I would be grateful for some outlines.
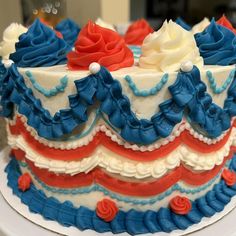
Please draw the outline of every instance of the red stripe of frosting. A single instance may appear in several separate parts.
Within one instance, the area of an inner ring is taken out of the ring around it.
[[[29,146],[34,150],[43,156],[47,158],[59,160],[73,161],[88,157],[94,152],[98,145],[102,145],[104,146],[113,152],[129,159],[140,161],[152,161],[162,157],[166,156],[177,148],[182,142],[194,150],[203,153],[208,153],[216,151],[223,147],[228,140],[232,129],[230,129],[223,139],[218,142],[214,144],[209,145],[195,138],[190,134],[188,130],[182,132],[179,137],[176,137],[174,141],[167,144],[155,150],[142,152],[140,151],[135,151],[124,147],[111,140],[111,138],[106,136],[103,132],[98,132],[95,136],[93,140],[88,145],[76,148],[77,149],[63,150],[59,149],[51,148],[39,142],[31,136],[30,132],[26,130],[25,126],[18,116],[15,126],[9,126],[10,132],[14,135],[22,135],[26,141]]]
[[[145,182],[128,182],[114,177],[105,172],[100,168],[96,168],[90,172],[86,174],[84,173],[80,173],[73,176],[66,174],[57,174],[50,172],[46,169],[41,169],[35,166],[34,163],[25,158],[25,160],[28,164],[33,173],[43,182],[49,186],[63,188],[72,188],[89,186],[96,183],[112,191],[122,194],[132,196],[150,196],[162,193],[175,184],[181,180],[191,185],[197,186],[202,185],[206,183],[216,176],[223,167],[227,159],[231,158],[236,150],[236,147],[231,147],[230,154],[226,157],[221,165],[215,166],[212,170],[201,172],[196,172],[194,173],[185,167],[186,166],[181,165],[161,178],[153,181]],[[12,150],[17,160],[23,160],[24,153],[18,150]]]

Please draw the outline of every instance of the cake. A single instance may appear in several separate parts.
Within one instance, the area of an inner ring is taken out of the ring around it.
[[[235,72],[236,55],[235,34],[231,29],[212,19],[209,25],[198,27],[198,33],[194,34],[172,21],[165,21],[158,31],[149,30],[141,45],[142,53],[135,64],[133,54],[126,42],[117,32],[100,26],[90,21],[81,30],[73,46],[58,36],[53,30],[37,20],[16,40],[15,47],[9,56],[10,60],[2,60],[0,66],[0,75],[1,115],[5,117],[7,122],[8,142],[11,152],[6,171],[9,187],[33,213],[41,214],[45,219],[54,220],[67,227],[74,226],[81,230],[91,229],[100,232],[122,233],[127,232],[132,235],[160,232],[171,232],[178,229],[183,231],[200,222],[205,217],[209,218],[222,211],[236,193],[236,172],[235,141],[236,133],[234,117],[236,113]]]

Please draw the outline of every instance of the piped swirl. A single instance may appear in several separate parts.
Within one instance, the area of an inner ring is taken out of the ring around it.
[[[139,63],[140,67],[151,69],[154,69],[165,72],[171,72],[179,70],[181,63],[189,60],[200,68],[203,64],[203,59],[200,57],[198,49],[192,33],[185,30],[182,27],[170,20],[168,23],[166,20],[160,30],[151,34],[146,37],[142,46],[142,54],[140,58]]]
[[[210,24],[203,32],[195,34],[194,36],[198,47],[199,47],[200,54],[203,58],[204,60],[204,64],[209,65],[222,65],[224,66],[234,64],[236,63],[236,38],[233,32],[228,29],[225,27],[218,24],[217,25],[214,19],[213,19]]]
[[[131,50],[127,47],[123,38],[116,32],[112,30],[105,28],[99,26],[91,21],[89,21],[87,25],[82,29],[75,44],[75,51],[71,51],[67,56],[68,60],[68,65],[69,69],[74,70],[78,69],[83,70],[88,69],[91,63],[96,62],[105,67],[110,71],[114,71],[124,67],[128,67],[133,65],[134,61],[133,54]]]
[[[58,31],[63,35],[63,39],[71,46],[73,46],[75,42],[80,31],[80,29],[78,25],[72,20],[68,18],[67,18],[58,23],[55,28]]]
[[[66,64],[66,55],[70,48],[68,44],[64,40],[57,37],[54,31],[42,23],[37,18],[26,33],[21,35],[17,44],[16,42],[16,52],[10,54],[10,59],[14,61],[18,67],[36,67],[51,66],[61,64]]]
[[[124,37],[126,43],[130,45],[142,45],[143,41],[148,34],[153,32],[154,31],[147,21],[143,19],[141,19],[134,22],[134,23],[130,25]]]

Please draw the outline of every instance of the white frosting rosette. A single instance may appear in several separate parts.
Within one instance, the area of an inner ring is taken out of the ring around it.
[[[14,52],[15,52],[15,43],[19,41],[19,36],[24,33],[27,32],[27,28],[26,28],[20,24],[16,23],[12,23],[7,27],[3,33],[3,40],[0,44],[0,55],[2,58],[3,59],[9,59],[9,55]]]
[[[199,53],[199,50],[197,46],[193,35],[191,32],[187,31],[177,24],[171,20],[169,22],[165,21],[162,26],[159,30],[148,35],[144,40],[142,47],[142,54],[139,60],[139,66],[143,68],[154,69],[164,72],[171,72],[178,71],[180,68],[182,63],[186,61],[191,61],[195,65],[199,67],[203,67],[203,60]]]
[[[204,19],[197,24],[193,26],[191,31],[192,31],[193,34],[199,33],[203,31],[210,23],[209,19],[205,17]]]
[[[114,31],[116,31],[113,25],[108,23],[104,21],[100,18],[97,18],[96,22],[95,23],[100,26],[104,28],[106,28],[110,29]]]

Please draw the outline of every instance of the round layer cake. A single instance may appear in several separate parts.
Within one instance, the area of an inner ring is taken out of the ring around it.
[[[236,158],[234,158],[236,132],[234,118],[236,113],[235,74],[236,51],[234,31],[222,25],[227,19],[217,22],[213,20],[206,25],[206,20],[189,32],[173,21],[165,21],[160,29],[154,32],[144,20],[134,23],[123,39],[115,30],[102,27],[90,21],[79,33],[72,49],[71,38],[68,42],[50,28],[37,20],[22,34],[16,25],[7,30],[20,35],[15,43],[15,48],[7,54],[5,49],[10,42],[6,40],[2,44],[2,61],[0,67],[1,114],[7,121],[8,143],[12,149],[9,163],[6,169],[8,185],[24,204],[28,205],[30,211],[43,215],[47,219],[54,220],[66,226],[75,226],[80,230],[91,229],[101,232],[140,234],[160,232],[170,232],[177,229],[185,230],[191,225],[201,222],[203,217],[211,217],[217,212],[222,211],[236,193]],[[76,27],[73,23],[64,21],[63,24]],[[140,38],[132,37],[132,32],[136,37],[139,31]],[[57,31],[65,28],[56,26]],[[76,30],[70,29],[75,36]]]

